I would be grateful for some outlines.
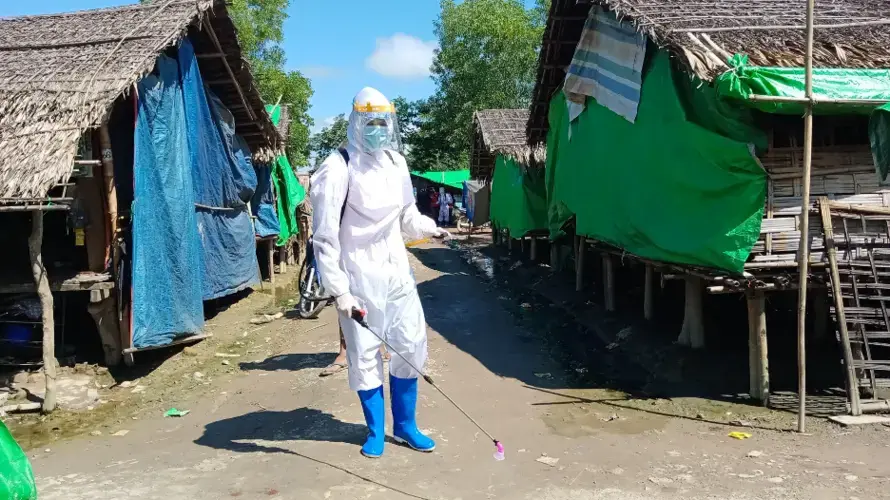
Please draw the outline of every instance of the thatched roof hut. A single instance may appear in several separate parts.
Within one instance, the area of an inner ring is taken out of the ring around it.
[[[205,81],[235,116],[237,132],[245,138],[258,161],[271,160],[282,140],[265,111],[263,100],[253,82],[249,66],[244,60],[224,0],[154,0],[147,3],[113,8],[58,14],[0,19],[0,199],[44,197],[52,186],[68,179],[72,174],[77,143],[82,133],[103,123],[116,100],[132,90],[136,82],[153,70],[158,55],[187,35],[193,43]]]
[[[540,144],[546,139],[549,102],[554,93],[562,84],[589,11],[593,5],[602,5],[624,20],[630,22],[659,46],[665,48],[693,74],[708,82],[729,68],[726,61],[732,54],[747,53],[753,66],[803,67],[805,52],[805,4],[786,0],[736,0],[717,2],[693,2],[678,0],[553,0],[543,40],[528,130],[529,144]],[[890,49],[886,46],[890,35],[890,2],[865,0],[834,0],[830,2],[817,2],[815,16],[816,31],[814,61],[816,67],[857,68],[890,68]]]
[[[471,177],[475,179],[485,179],[490,177],[497,156],[502,155],[513,158],[525,165],[538,166],[543,165],[545,158],[545,149],[540,146],[533,148],[528,145],[526,138],[525,129],[529,114],[528,110],[522,109],[489,109],[479,111],[474,114],[473,135],[473,148],[471,158]]]

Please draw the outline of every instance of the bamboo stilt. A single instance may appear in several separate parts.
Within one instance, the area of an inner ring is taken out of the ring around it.
[[[55,410],[57,395],[56,383],[57,375],[57,363],[55,355],[55,329],[53,303],[53,298],[47,273],[42,257],[43,227],[44,229],[43,213],[35,210],[32,214],[32,230],[28,241],[32,273],[42,308],[42,344],[45,381],[45,394],[42,409],[43,413],[49,413]]]
[[[654,296],[654,270],[652,266],[647,264],[645,267],[644,300],[644,317],[647,321],[651,321],[654,317],[654,302],[653,304]]]
[[[702,279],[694,276],[687,276],[685,279],[685,308],[683,325],[677,343],[697,349],[704,348],[705,344],[705,336],[703,322],[703,317],[702,300],[703,290]]]
[[[611,254],[603,254],[602,260],[603,268],[604,304],[606,311],[612,312],[616,311],[615,296],[614,262]]]
[[[765,297],[763,291],[754,291],[746,294],[747,298],[749,337],[749,369],[750,395],[752,399],[759,400],[765,407],[768,403],[770,390],[765,302]]]

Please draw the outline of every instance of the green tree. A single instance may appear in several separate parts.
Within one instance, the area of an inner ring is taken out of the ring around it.
[[[415,168],[437,170],[468,168],[473,113],[478,110],[493,108],[523,108],[529,106],[535,80],[538,55],[546,14],[549,10],[549,0],[536,0],[536,6],[528,10],[521,0],[441,0],[441,13],[434,26],[440,47],[431,72],[437,87],[436,94],[420,107],[418,121],[420,128],[411,141]]]
[[[340,114],[331,125],[325,127],[319,132],[312,136],[309,142],[309,148],[310,154],[314,159],[315,166],[319,166],[334,151],[347,142],[347,135],[348,121],[344,115]]]
[[[284,71],[286,59],[281,43],[284,39],[283,24],[287,17],[286,11],[291,0],[231,0],[228,6],[229,13],[237,30],[239,42],[243,53],[250,63],[261,95],[266,102],[287,104],[290,120],[289,134],[286,140],[286,151],[292,166],[308,165],[310,129],[314,122],[309,114],[310,102],[313,92],[310,81],[298,71]]]

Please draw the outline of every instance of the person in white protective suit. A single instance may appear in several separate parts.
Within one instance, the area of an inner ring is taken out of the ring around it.
[[[454,203],[454,199],[450,193],[446,193],[444,188],[440,187],[439,190],[439,198],[440,202],[438,218],[439,225],[447,225],[450,221],[452,208]]]
[[[312,177],[310,195],[314,205],[313,240],[317,263],[324,288],[335,297],[340,322],[345,338],[350,389],[357,391],[370,433],[361,450],[363,455],[374,458],[382,455],[384,448],[384,366],[379,349],[381,341],[374,333],[385,339],[395,351],[390,359],[390,390],[392,402],[394,440],[419,451],[430,452],[436,447],[434,441],[419,431],[415,419],[419,373],[403,360],[402,355],[422,371],[427,357],[426,324],[402,234],[411,239],[420,239],[431,236],[449,238],[450,234],[417,210],[407,164],[401,153],[396,115],[393,105],[377,89],[365,88],[355,97],[349,121],[347,146],[329,156]],[[354,309],[365,310],[367,322],[374,334],[350,318]]]

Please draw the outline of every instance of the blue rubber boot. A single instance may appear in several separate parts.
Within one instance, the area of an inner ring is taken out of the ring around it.
[[[366,423],[369,429],[369,434],[366,441],[362,447],[361,452],[365,457],[372,458],[378,458],[383,455],[385,436],[385,420],[384,397],[383,386],[377,388],[365,391],[358,391]]]
[[[418,379],[404,379],[390,376],[390,383],[392,402],[393,424],[393,435],[395,440],[410,447],[415,450],[423,452],[432,452],[435,448],[435,442],[421,433],[417,427],[415,416],[416,412]]]

